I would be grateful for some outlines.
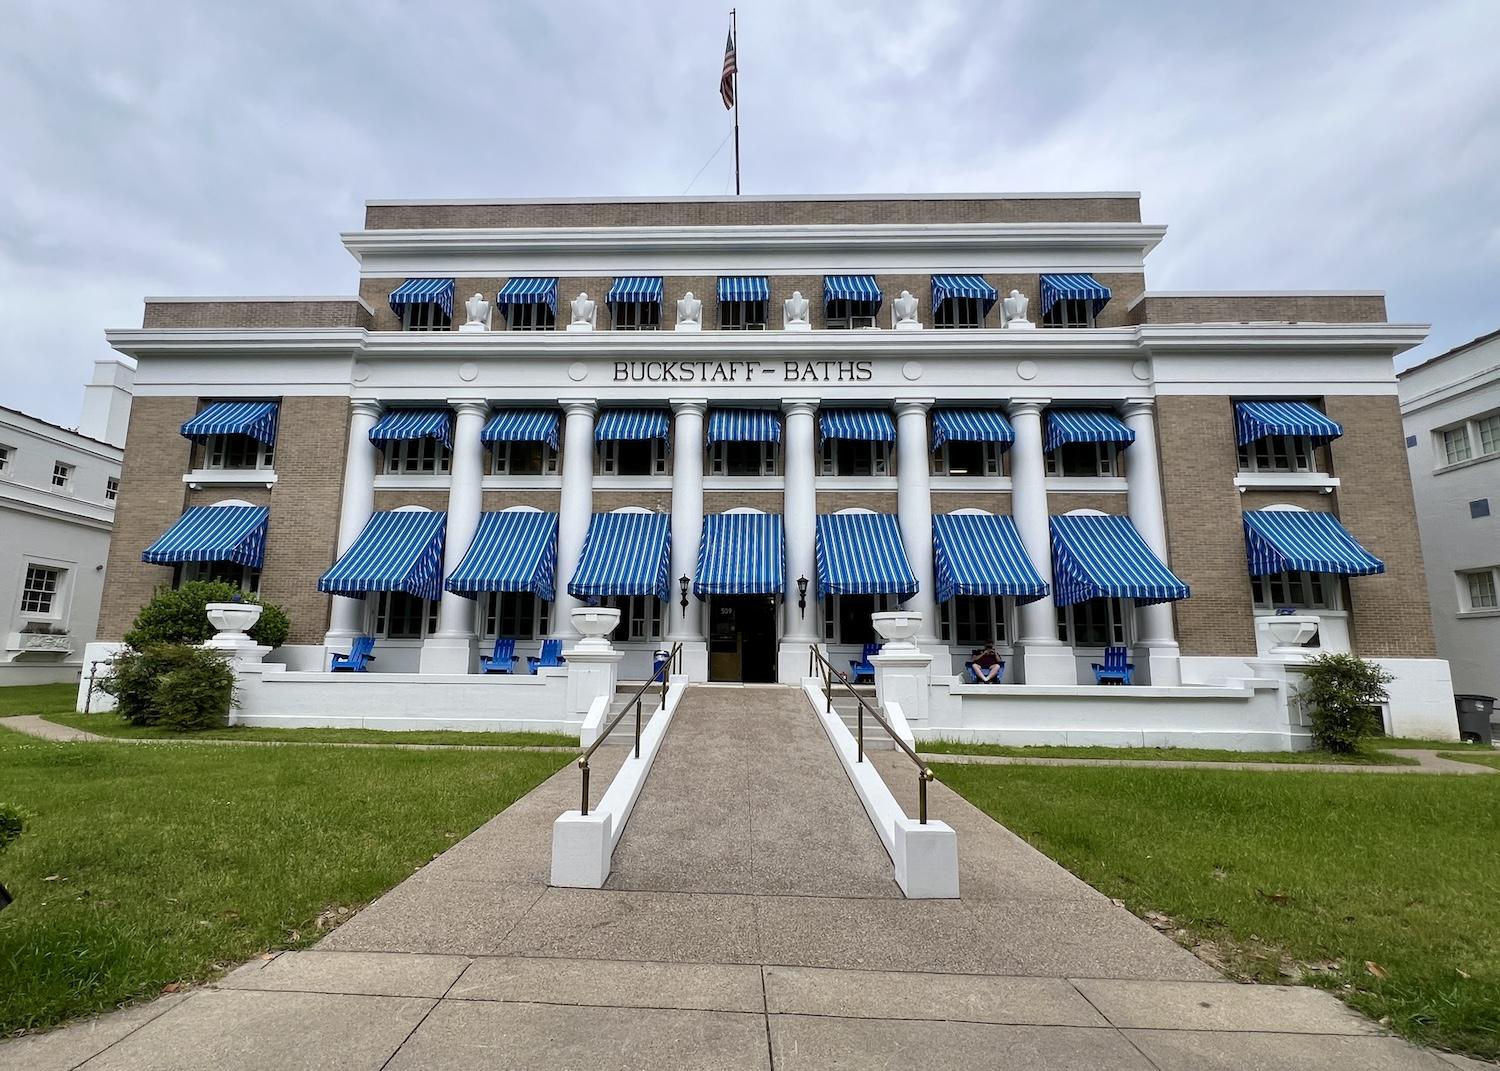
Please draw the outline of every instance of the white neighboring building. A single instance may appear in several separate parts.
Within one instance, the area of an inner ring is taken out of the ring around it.
[[[1500,332],[1496,330],[1399,374],[1399,394],[1438,653],[1450,662],[1455,693],[1500,696]]]
[[[0,686],[74,681],[81,674],[85,645],[95,638],[135,371],[117,360],[96,361],[93,381],[85,387],[82,425],[76,432],[0,406]]]

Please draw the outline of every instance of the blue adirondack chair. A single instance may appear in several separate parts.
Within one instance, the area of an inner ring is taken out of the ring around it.
[[[1122,646],[1108,646],[1105,651],[1103,664],[1096,663],[1092,664],[1097,684],[1111,683],[1125,685],[1132,685],[1133,681],[1134,664],[1127,661],[1127,649]]]
[[[977,675],[974,670],[974,662],[971,660],[964,663],[966,675],[969,683],[980,683]],[[1003,682],[1006,664],[1003,658],[999,663],[998,672],[994,680],[988,683],[999,684]]]
[[[497,638],[494,646],[493,653],[489,656],[480,656],[481,673],[498,673],[509,674],[513,672],[514,664],[518,659],[515,653],[516,640],[512,638]]]
[[[336,653],[331,653],[331,672],[367,672],[367,663],[374,660],[373,649],[376,643],[374,636],[362,635],[355,639],[347,655]]]
[[[868,643],[864,645],[861,657],[857,660],[850,660],[852,682],[857,684],[865,680],[874,683],[874,668],[869,659],[880,652],[882,645],[877,643]]]
[[[548,668],[562,666],[566,661],[562,656],[562,641],[558,639],[548,639],[543,642],[539,656],[531,656],[527,658],[528,672],[535,675],[539,668]]]

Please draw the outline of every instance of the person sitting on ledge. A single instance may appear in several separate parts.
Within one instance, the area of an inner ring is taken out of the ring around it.
[[[999,683],[1000,676],[1003,671],[1003,663],[996,652],[993,643],[986,645],[972,663],[972,669],[977,683]]]

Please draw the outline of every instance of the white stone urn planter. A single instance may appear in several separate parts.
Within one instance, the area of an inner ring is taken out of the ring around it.
[[[1316,615],[1278,615],[1257,618],[1258,627],[1267,635],[1270,657],[1287,660],[1302,661],[1312,657],[1312,652],[1301,646],[1316,633],[1321,621]]]
[[[577,650],[606,652],[613,650],[608,637],[619,624],[620,610],[616,608],[600,607],[580,607],[572,610],[570,615],[573,625],[583,637],[577,645]]]
[[[876,632],[885,642],[887,652],[893,653],[897,651],[915,650],[915,644],[911,641],[921,622],[921,614],[914,611],[886,611],[872,614],[872,624]]]
[[[256,647],[255,640],[248,635],[248,630],[254,627],[262,615],[263,609],[259,604],[247,602],[208,603],[205,609],[209,621],[218,630],[218,634],[206,643],[206,647],[235,651]]]

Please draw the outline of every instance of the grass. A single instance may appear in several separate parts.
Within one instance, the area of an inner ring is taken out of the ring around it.
[[[444,730],[390,731],[366,729],[316,728],[271,728],[240,726],[186,733],[158,727],[134,725],[115,713],[90,714],[63,713],[46,715],[48,721],[115,738],[152,739],[205,739],[320,743],[443,744],[514,747],[521,746],[578,747],[578,735],[541,732],[477,732]]]
[[[75,684],[24,685],[0,687],[0,717],[33,714],[46,714],[70,712],[74,710],[78,688]]]
[[[1486,766],[1500,770],[1500,752],[1496,752],[1491,748],[1486,748],[1482,750],[1488,753],[1477,753],[1472,751],[1460,752],[1442,752],[1442,757],[1466,763]]]
[[[312,748],[152,748],[111,744],[56,744],[0,731],[0,798],[28,812],[27,829],[0,859],[0,875],[16,900],[0,916],[0,1035],[49,1026],[180,984],[208,979],[227,967],[271,949],[303,947],[320,937],[325,926],[376,897],[529,790],[570,760],[564,753]]]
[[[1083,879],[1237,976],[1264,982],[1297,981],[1326,988],[1410,1039],[1493,1059],[1500,1055],[1500,861],[1494,842],[1500,823],[1500,780],[1483,777],[1352,777],[1312,774],[1290,778],[1272,772],[942,764],[934,767],[943,781]]]
[[[919,750],[925,753],[1042,758],[1105,759],[1223,762],[1227,763],[1260,762],[1295,764],[1331,763],[1366,765],[1416,765],[1415,760],[1388,754],[1381,750],[1363,749],[1353,754],[1345,755],[1325,751],[1255,752],[1200,748],[1172,748],[1081,746],[1015,746],[926,739],[920,743]]]

